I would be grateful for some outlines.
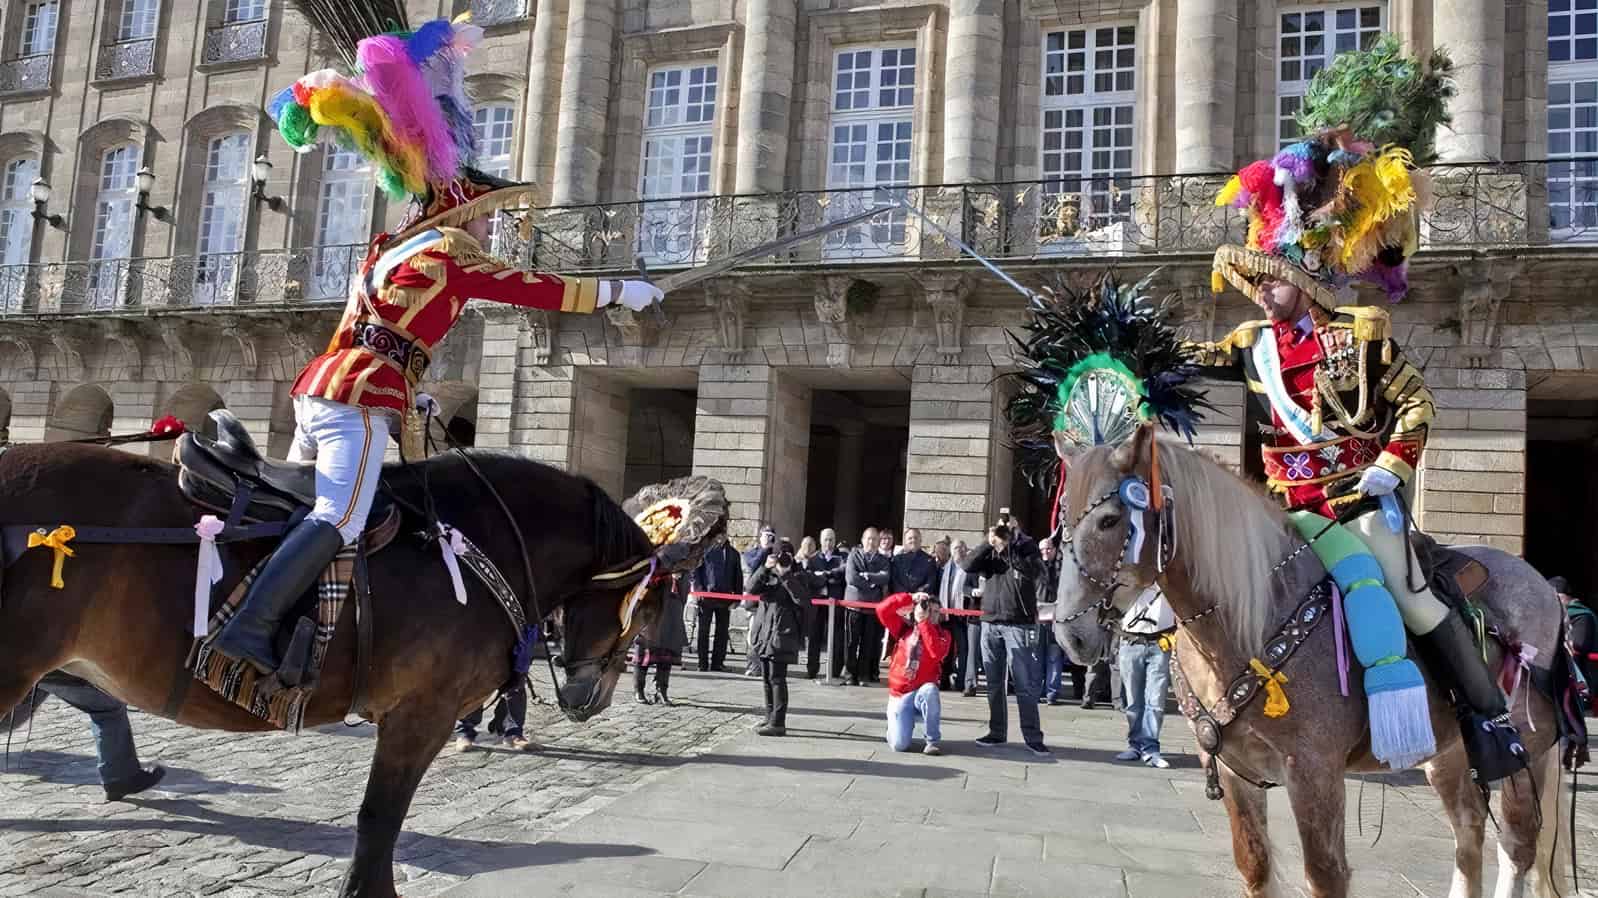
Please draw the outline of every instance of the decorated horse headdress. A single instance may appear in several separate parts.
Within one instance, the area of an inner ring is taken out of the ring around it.
[[[379,184],[392,199],[410,198],[412,202],[394,236],[398,238],[438,225],[455,225],[525,199],[533,187],[484,174],[473,167],[477,152],[472,111],[464,86],[466,58],[482,39],[482,29],[470,23],[469,16],[429,21],[413,30],[406,27],[403,8],[388,0],[297,0],[296,5],[343,57],[346,72],[331,68],[306,74],[274,97],[267,108],[287,144],[304,153],[323,140],[357,152],[372,163]]]
[[[685,573],[694,569],[716,537],[725,531],[728,518],[728,504],[722,484],[715,479],[703,476],[690,476],[644,487],[623,503],[623,509],[643,531],[655,549],[654,554],[640,562],[637,572],[647,571],[624,603],[621,613],[623,633],[630,627],[633,614],[650,586],[673,573]]]
[[[1386,34],[1367,50],[1342,54],[1314,76],[1296,118],[1305,138],[1281,149],[1274,157],[1251,163],[1232,177],[1215,199],[1216,205],[1246,209],[1248,225],[1246,246],[1222,245],[1214,255],[1212,287],[1219,294],[1227,282],[1253,300],[1260,280],[1268,278],[1290,282],[1328,308],[1348,304],[1347,289],[1355,280],[1381,287],[1393,303],[1408,294],[1406,260],[1419,247],[1418,217],[1430,200],[1429,178],[1416,167],[1432,161],[1435,130],[1451,121],[1446,105],[1454,93],[1451,59],[1440,49],[1424,62],[1404,55],[1397,38]]]

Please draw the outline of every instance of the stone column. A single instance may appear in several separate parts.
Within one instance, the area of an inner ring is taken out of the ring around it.
[[[1238,0],[1178,0],[1175,34],[1175,122],[1176,144],[1175,169],[1179,172],[1208,172],[1232,170],[1235,162],[1236,91],[1238,30]]]
[[[999,127],[1003,32],[1003,7],[999,0],[950,0],[944,85],[945,101],[944,166],[943,181],[948,183],[989,182],[995,180]]]
[[[789,142],[789,113],[794,85],[797,9],[797,0],[746,0],[744,41],[740,72],[735,191],[739,194],[780,191],[785,187],[786,153]]]
[[[629,386],[590,366],[551,365],[524,368],[518,380],[518,392],[512,424],[520,444],[516,447],[530,458],[572,473],[587,476],[618,501],[624,498],[623,492],[631,399]],[[479,393],[479,447],[487,422],[482,398],[486,390]]]
[[[730,535],[741,540],[753,538],[760,523],[770,521],[783,534],[797,534],[803,522],[811,391],[799,383],[785,380],[771,365],[704,365],[700,367],[694,431],[693,473],[714,477],[723,482],[731,508]]]
[[[583,204],[597,201],[608,105],[611,88],[611,68],[616,16],[615,0],[571,0],[568,12],[568,22],[559,105],[559,119],[551,202],[555,206]]]
[[[562,81],[562,56],[557,49],[559,36],[565,32],[560,0],[538,0],[533,30],[525,115],[526,129],[521,170],[523,180],[539,183],[541,195],[549,191],[559,125],[559,104]]]
[[[1496,0],[1435,0],[1433,23],[1433,44],[1449,51],[1455,65],[1456,96],[1450,104],[1453,120],[1452,127],[1439,127],[1437,134],[1437,149],[1443,161],[1481,161],[1501,158],[1503,142],[1505,4]]]
[[[994,476],[995,449],[1001,432],[993,426],[996,398],[989,385],[993,375],[992,366],[916,365],[912,375],[904,528],[917,527],[925,533],[950,534],[976,547],[985,531]]]
[[[857,421],[838,421],[836,425],[839,435],[835,489],[836,497],[832,524],[840,540],[847,540],[852,544],[859,536],[861,528],[859,509],[861,478],[865,449],[865,426]]]

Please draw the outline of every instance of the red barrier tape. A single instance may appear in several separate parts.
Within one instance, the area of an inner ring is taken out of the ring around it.
[[[810,600],[812,605],[823,606],[836,606],[866,610],[873,610],[879,607],[877,603],[844,600],[834,600],[829,598],[819,597]],[[759,601],[758,596],[743,594],[732,594],[705,592],[690,592],[688,597],[728,601]],[[955,609],[944,609],[943,613],[950,616],[965,617],[972,617],[981,615],[981,610]]]

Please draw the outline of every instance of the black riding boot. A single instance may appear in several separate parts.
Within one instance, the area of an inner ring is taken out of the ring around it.
[[[655,697],[661,703],[669,707],[673,705],[668,695],[672,666],[670,662],[659,662],[655,668]]]
[[[1431,662],[1431,672],[1452,690],[1473,779],[1483,785],[1505,778],[1526,767],[1529,760],[1517,730],[1510,720],[1505,697],[1487,668],[1468,626],[1457,611],[1451,611],[1441,624],[1429,633],[1417,638]]]
[[[306,519],[289,532],[255,580],[233,619],[229,621],[213,644],[216,651],[230,658],[247,661],[263,675],[275,673],[281,663],[273,643],[281,622],[344,546],[343,537],[336,528],[322,521]]]
[[[652,704],[645,692],[646,678],[648,670],[647,666],[640,663],[634,665],[634,673],[635,701],[640,704]]]

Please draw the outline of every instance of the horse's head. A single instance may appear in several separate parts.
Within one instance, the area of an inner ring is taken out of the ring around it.
[[[1150,506],[1151,460],[1155,438],[1155,427],[1145,423],[1120,445],[1092,447],[1071,455],[1062,454],[1068,473],[1059,513],[1061,569],[1055,612],[1057,638],[1077,663],[1091,664],[1103,656],[1112,628],[1142,590],[1157,578],[1161,535],[1158,511]]]
[[[721,483],[706,477],[688,477],[645,487],[621,507],[596,489],[594,503],[596,574],[557,611],[557,622],[562,632],[562,666],[567,676],[558,687],[560,705],[569,718],[582,722],[607,708],[626,665],[626,650],[636,636],[652,626],[663,608],[666,591],[674,588],[671,574],[692,571],[715,536],[726,529],[727,503]]]

